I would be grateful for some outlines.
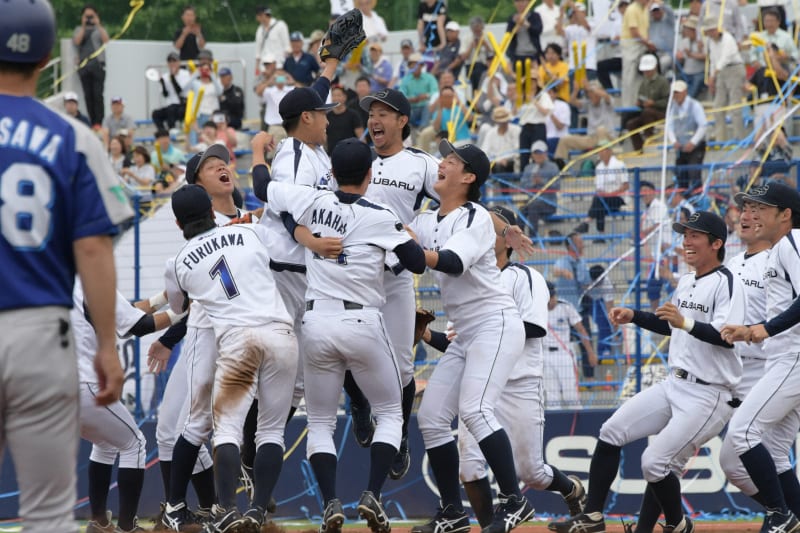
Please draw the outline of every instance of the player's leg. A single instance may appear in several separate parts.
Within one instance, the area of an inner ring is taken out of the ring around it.
[[[307,286],[306,275],[302,273],[286,271],[273,272],[275,283],[290,317],[294,319],[295,331],[299,346],[299,358],[291,411],[290,410],[289,420],[304,397],[304,367],[303,363],[304,353],[302,338],[302,323],[305,311],[305,293]]]
[[[800,406],[798,406],[762,435],[763,442],[773,459],[787,506],[796,516],[800,516],[800,486],[792,464],[794,438],[800,428]]]
[[[487,527],[491,522],[493,515],[493,495],[489,481],[485,460],[476,440],[467,429],[463,421],[459,420],[458,427],[459,475],[468,499],[478,522],[481,527]]]
[[[91,520],[89,526],[100,528],[113,528],[113,524],[108,520],[107,513],[108,507],[107,503],[113,468],[117,455],[117,449],[110,446],[97,445],[104,442],[103,435],[104,423],[109,422],[108,412],[105,407],[96,405],[96,385],[93,390],[91,383],[80,383],[80,437],[94,444],[89,460],[87,471],[88,493]],[[113,419],[112,424],[117,421]]]

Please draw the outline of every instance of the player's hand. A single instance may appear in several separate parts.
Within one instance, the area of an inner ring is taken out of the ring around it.
[[[530,256],[534,251],[533,243],[529,237],[525,235],[520,227],[516,225],[511,225],[508,229],[505,236],[506,244],[512,248],[516,252],[524,259]]]
[[[668,321],[673,328],[681,328],[684,323],[684,318],[678,310],[676,306],[670,302],[668,302],[656,309],[655,313],[658,318]]]
[[[251,147],[253,151],[257,151],[260,153],[265,153],[273,149],[275,144],[273,136],[265,131],[261,131],[254,136],[251,141]]]
[[[160,341],[156,340],[149,346],[147,364],[151,373],[158,374],[166,370],[172,351],[161,343]]]
[[[633,319],[634,313],[632,309],[619,307],[613,307],[609,313],[609,317],[611,321],[614,326],[618,326],[624,324],[631,323]]]
[[[343,252],[343,248],[342,239],[337,237],[320,237],[312,239],[308,244],[308,247],[311,251],[324,258],[335,259]]]
[[[448,322],[445,332],[447,340],[452,342],[456,337],[457,333],[453,327],[452,323]]]
[[[720,335],[722,339],[730,344],[737,342],[750,342],[750,328],[743,325],[725,325],[720,331]]]
[[[761,343],[770,336],[767,332],[763,324],[758,324],[749,327],[752,342]]]
[[[412,239],[418,243],[419,243],[419,239],[415,232],[412,230],[410,226],[406,225],[404,225],[404,227],[409,234],[412,238]]]
[[[124,378],[123,372],[116,349],[114,346],[113,349],[98,351],[94,361],[94,365],[98,380],[99,391],[94,398],[98,406],[102,406],[110,404],[120,400]]]

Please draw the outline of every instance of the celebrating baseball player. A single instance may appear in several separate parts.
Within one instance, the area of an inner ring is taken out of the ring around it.
[[[731,345],[720,337],[721,327],[732,320],[744,319],[745,295],[740,280],[723,265],[727,230],[724,220],[711,212],[696,212],[684,223],[673,224],[674,231],[683,233],[686,262],[696,270],[682,277],[671,301],[658,308],[655,313],[619,308],[612,308],[611,319],[616,324],[632,323],[663,335],[671,335],[669,352],[670,374],[667,379],[637,394],[621,406],[603,425],[591,460],[588,495],[584,513],[565,521],[548,524],[549,529],[562,533],[601,533],[605,531],[603,508],[612,483],[617,474],[622,446],[646,436],[652,436],[641,458],[642,469],[648,488],[662,505],[666,523],[664,531],[671,533],[688,533],[694,531],[691,519],[683,513],[680,482],[672,463],[675,457],[694,454],[706,441],[719,433],[731,415],[736,402],[733,394],[742,374],[741,362]]]
[[[418,421],[441,500],[441,509],[429,523],[412,528],[412,533],[446,533],[467,531],[471,525],[460,499],[458,449],[450,430],[454,417],[459,416],[475,439],[494,474],[500,489],[500,502],[485,533],[506,533],[533,515],[534,509],[520,491],[509,438],[493,412],[515,364],[524,349],[525,328],[512,298],[503,288],[494,253],[495,235],[492,218],[487,210],[476,202],[480,199],[480,188],[488,177],[490,166],[487,156],[473,144],[457,148],[443,139],[439,151],[446,156],[440,164],[434,189],[441,199],[440,208],[420,213],[410,225],[425,250],[426,263],[433,271],[441,291],[444,310],[458,334],[438,363],[430,379],[418,413]]]
[[[340,532],[344,517],[341,503],[336,497],[336,449],[333,438],[339,398],[346,368],[350,369],[356,382],[363,390],[373,409],[378,422],[372,441],[369,480],[358,504],[358,510],[374,533],[390,533],[388,518],[380,502],[381,489],[400,446],[402,428],[401,385],[398,365],[380,308],[386,300],[380,283],[387,253],[394,252],[404,267],[417,274],[425,270],[425,254],[392,212],[362,198],[369,184],[372,157],[369,147],[355,138],[339,141],[332,153],[333,172],[338,188],[336,192],[271,181],[264,157],[267,135],[260,132],[253,140],[254,185],[267,200],[267,206],[273,215],[288,212],[314,235],[342,238],[342,253],[330,260],[306,251],[308,282],[303,330],[305,396],[308,418],[307,455],[313,469],[326,506],[320,531],[326,533]]]
[[[771,183],[737,195],[737,201],[741,202],[758,228],[759,235],[773,243],[763,276],[766,293],[766,322],[759,321],[750,326],[724,327],[723,334],[729,341],[764,342],[764,353],[769,354],[762,377],[752,388],[731,420],[727,436],[752,481],[751,495],[765,507],[766,513],[762,530],[772,533],[800,531],[797,515],[800,510],[800,486],[789,458],[792,443],[800,425],[800,399],[798,395],[800,379],[798,344],[800,333],[797,295],[800,290],[800,256],[797,245],[800,234],[800,197],[796,190],[782,184]]]
[[[78,532],[72,515],[76,496],[76,462],[78,447],[79,405],[77,364],[69,319],[76,269],[83,283],[88,309],[93,317],[97,339],[94,366],[98,405],[109,405],[119,400],[124,377],[116,349],[115,320],[115,297],[116,279],[111,238],[117,231],[116,225],[133,216],[126,198],[122,193],[101,143],[82,123],[52,111],[35,99],[39,77],[48,61],[56,38],[55,14],[48,0],[10,0],[3,3],[0,21],[0,122],[2,126],[0,158],[0,255],[3,259],[3,275],[0,284],[0,330],[4,331],[0,355],[0,452],[7,444],[20,488],[19,510],[24,532]]]

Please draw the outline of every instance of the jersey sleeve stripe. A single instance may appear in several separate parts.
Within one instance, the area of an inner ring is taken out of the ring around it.
[[[294,182],[296,183],[300,163],[302,154],[302,142],[295,138],[293,138],[294,160],[293,159]]]

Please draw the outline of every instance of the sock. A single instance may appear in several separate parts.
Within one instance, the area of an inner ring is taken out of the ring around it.
[[[212,467],[193,475],[191,479],[192,484],[198,499],[199,508],[210,509],[216,501],[216,494],[214,478],[214,469]]]
[[[236,509],[236,491],[238,484],[238,477],[241,461],[238,446],[229,443],[217,446],[214,450],[214,478],[218,502],[221,507],[227,510]]]
[[[295,406],[291,406],[287,417],[287,424],[290,422],[293,417],[297,409],[297,407]]]
[[[800,515],[800,484],[792,468],[778,475],[779,480],[787,507],[797,516]]]
[[[416,392],[416,386],[415,379],[412,377],[411,381],[402,389],[402,411],[403,415],[402,434],[403,438],[408,436],[408,426],[410,419]]]
[[[602,440],[598,440],[596,447],[591,460],[590,467],[589,489],[584,513],[595,512],[602,513],[608,493],[619,468],[621,448],[610,444]]]
[[[172,461],[161,461],[160,459],[159,463],[162,480],[162,482],[164,489],[165,501],[168,497],[170,492],[171,462]]]
[[[657,482],[648,483],[648,486],[652,488],[653,493],[657,499],[664,513],[665,521],[667,525],[677,526],[683,518],[683,511],[681,497],[680,481],[674,473],[670,472],[665,478]]]
[[[461,499],[459,484],[459,458],[458,449],[455,441],[451,441],[443,445],[426,450],[429,458],[429,464],[437,486],[439,490],[442,508],[453,505],[454,509],[463,513],[463,507]]]
[[[258,407],[258,401],[254,400],[247,414],[243,428],[243,441],[240,449],[242,465],[251,470],[253,469],[256,452],[255,435],[257,427]]]
[[[555,467],[549,465],[553,472],[553,479],[549,486],[544,490],[558,492],[565,497],[571,493],[575,486],[572,480]]]
[[[344,384],[343,384],[345,391],[350,399],[350,403],[358,408],[365,409],[371,408],[369,402],[357,384],[351,372],[349,370],[345,372]]]
[[[503,429],[499,429],[478,443],[486,460],[493,472],[500,491],[505,496],[509,496],[513,495],[521,497],[518,480],[516,473],[511,445],[506,433]]]
[[[255,458],[254,471],[254,477],[255,489],[253,501],[253,505],[262,509],[266,509],[271,496],[281,471],[283,463],[283,450],[280,445],[272,443],[265,443],[258,448]]]
[[[652,487],[648,484],[642,499],[635,531],[635,533],[652,533],[656,525],[661,514],[661,504],[653,491]]]
[[[200,447],[189,443],[181,434],[176,441],[173,451],[173,456],[170,481],[170,492],[168,496],[168,502],[174,506],[181,502],[185,501],[189,482],[192,476],[192,472],[197,459]]]
[[[113,465],[108,465],[90,460],[88,468],[88,487],[90,507],[92,520],[96,521],[102,525],[106,524],[107,499],[111,478]]]
[[[475,481],[467,482],[462,483],[476,518],[481,528],[487,527],[492,521],[493,516],[492,493],[491,486],[487,476]]]
[[[336,477],[337,459],[336,455],[327,453],[315,453],[308,458],[310,462],[319,486],[325,505],[331,500],[336,498]]]
[[[385,482],[394,459],[398,451],[395,447],[389,444],[381,442],[373,442],[370,448],[370,465],[369,480],[367,490],[371,491],[376,498],[380,499],[381,490]]]
[[[765,503],[763,499],[760,494],[760,492],[750,496],[751,499],[765,507]],[[788,502],[787,505],[788,507]]]
[[[119,508],[118,527],[125,531],[129,531],[133,529],[144,481],[145,470],[138,468],[118,468],[118,475]]]
[[[769,452],[764,445],[761,443],[739,456],[753,482],[759,490],[759,495],[763,498],[765,507],[769,510],[776,510],[785,514],[788,510],[784,497],[780,482],[772,459]]]

